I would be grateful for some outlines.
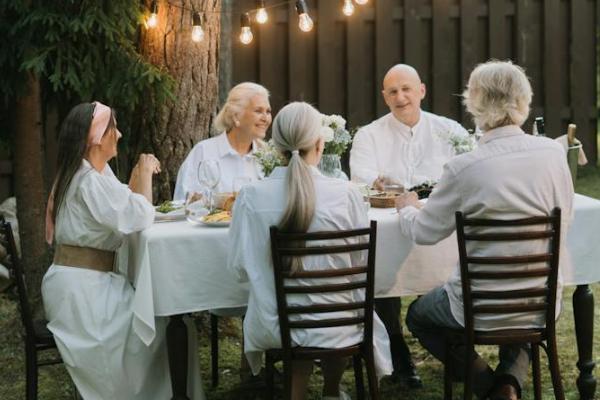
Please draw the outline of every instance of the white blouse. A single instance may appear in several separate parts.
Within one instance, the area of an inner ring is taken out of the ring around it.
[[[484,134],[475,150],[456,157],[446,164],[442,178],[420,211],[411,206],[400,210],[400,223],[403,233],[419,244],[433,244],[450,235],[455,229],[455,211],[461,211],[470,218],[513,219],[550,214],[554,206],[562,209],[560,263],[557,299],[557,317],[560,309],[562,279],[560,270],[571,270],[566,245],[566,235],[572,216],[573,186],[564,151],[560,145],[551,139],[526,135],[519,127],[512,125],[491,130]],[[547,240],[534,241],[491,244],[483,242],[468,242],[468,252],[479,256],[537,254],[547,251]],[[503,315],[479,314],[475,320],[475,328],[485,330],[539,327],[541,316],[530,313]],[[459,323],[463,323],[463,308],[460,272],[459,267],[444,286],[449,298],[452,314]],[[476,287],[491,290],[512,290],[538,287],[543,284],[543,278],[531,278],[517,282],[510,279],[499,281],[474,280]],[[483,270],[487,268],[507,268],[502,266],[475,265],[470,267]],[[534,264],[511,267],[527,269],[540,267]]]
[[[222,133],[217,136],[202,141],[196,144],[186,158],[178,172],[175,190],[173,200],[185,200],[186,193],[191,191],[202,192],[207,188],[201,186],[198,180],[198,167],[202,161],[211,159],[218,160],[220,168],[220,180],[215,190],[217,193],[222,192],[234,192],[234,178],[243,177],[249,178],[252,181],[262,178],[262,171],[255,158],[254,153],[257,149],[257,143],[253,141],[251,151],[247,154],[241,155],[231,146],[226,133]]]
[[[270,248],[269,226],[278,224],[286,207],[287,197],[286,179],[287,167],[277,167],[267,179],[245,186],[237,197],[233,212],[233,219],[229,233],[231,250],[227,265],[240,280],[250,282],[250,291],[247,314],[244,320],[244,331],[245,351],[253,372],[257,374],[260,370],[262,350],[281,347],[273,270]],[[316,196],[316,212],[309,231],[337,230],[355,229],[368,226],[368,216],[360,193],[349,182],[323,176],[316,168],[311,167]],[[353,345],[362,339],[362,330],[352,327],[334,327],[318,329],[292,330],[292,339],[295,345],[334,348]],[[392,370],[387,332],[376,314],[374,320],[374,352],[379,376],[390,374]],[[346,255],[310,256],[303,259],[305,269],[340,268],[365,263],[363,254],[351,257]],[[290,304],[302,305],[355,300],[363,294],[346,292],[288,297]],[[336,318],[354,316],[354,311],[327,314],[327,317]],[[315,319],[317,315],[303,314],[302,319]],[[299,280],[298,284],[304,285],[311,284],[310,280]],[[338,284],[341,278],[333,278]],[[351,278],[343,278],[346,282]]]
[[[385,176],[394,180],[406,187],[411,187],[427,181],[437,181],[441,177],[444,164],[455,155],[453,149],[447,138],[449,134],[463,136],[469,134],[461,125],[454,121],[425,111],[421,111],[419,122],[412,128],[397,120],[392,113],[386,115],[361,128],[354,138],[350,155],[350,165],[352,180],[359,182],[370,184],[380,176]]]

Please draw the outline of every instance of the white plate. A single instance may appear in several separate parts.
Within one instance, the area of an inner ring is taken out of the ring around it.
[[[200,221],[203,225],[214,227],[225,227],[229,226],[231,221],[222,221],[208,222],[204,221],[204,218],[201,218]]]

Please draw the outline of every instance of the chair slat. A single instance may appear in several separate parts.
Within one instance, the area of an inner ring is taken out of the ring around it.
[[[335,277],[353,275],[367,273],[368,269],[366,266],[359,266],[361,267],[342,268],[338,269],[326,270],[320,270],[300,271],[293,273],[289,271],[283,272],[283,276],[287,279],[314,279]]]
[[[470,296],[474,299],[514,299],[523,298],[540,297],[545,296],[549,294],[549,288],[537,288],[535,289],[524,289],[520,290],[500,291],[472,291]]]
[[[467,272],[469,279],[513,279],[517,278],[538,277],[543,277],[548,276],[551,272],[551,268],[547,267],[543,267],[535,269],[518,271],[510,271],[488,272]]]
[[[328,254],[347,253],[355,251],[360,251],[369,249],[369,243],[360,243],[358,244],[339,245],[327,246],[301,247],[282,247],[278,249],[279,254],[283,256],[293,256],[316,255]]]
[[[329,231],[305,233],[286,233],[278,232],[276,235],[277,240],[282,242],[291,241],[309,241],[326,240],[347,238],[364,236],[370,234],[370,228],[365,228],[363,229],[341,231]]]
[[[537,239],[544,239],[551,238],[555,232],[552,230],[545,230],[547,231],[529,232],[519,232],[501,233],[497,233],[465,234],[464,239],[468,241],[523,241]]]
[[[311,329],[342,326],[355,325],[359,324],[364,323],[364,317],[350,317],[348,318],[340,318],[324,319],[316,320],[294,321],[289,321],[289,328],[294,329]]]
[[[305,286],[283,286],[284,293],[288,294],[295,293],[320,293],[335,292],[352,290],[357,289],[366,288],[368,282],[364,281],[353,282],[336,284],[315,285]]]
[[[286,310],[288,314],[318,313],[324,313],[333,312],[354,310],[359,309],[364,309],[365,305],[365,302],[354,302],[352,303],[330,304],[317,304],[305,306],[288,306]]]
[[[490,314],[498,314],[517,313],[526,312],[541,311],[545,311],[548,304],[545,302],[541,302],[537,303],[532,303],[496,305],[473,305],[472,309],[474,314],[483,314],[481,313]]]
[[[515,220],[491,220],[487,219],[467,218],[463,218],[463,226],[479,226],[500,227],[504,227],[536,225],[551,224],[557,218],[553,216],[541,216],[539,217],[533,217]]]
[[[552,254],[546,253],[542,254],[537,254],[521,256],[509,256],[487,257],[470,256],[466,258],[467,263],[476,264],[521,264],[543,262],[549,262],[552,258]]]

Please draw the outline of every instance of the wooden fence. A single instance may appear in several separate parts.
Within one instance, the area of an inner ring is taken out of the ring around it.
[[[261,83],[271,91],[274,112],[291,100],[304,100],[312,103],[325,113],[337,113],[346,117],[350,126],[363,125],[388,112],[380,94],[383,75],[395,63],[407,63],[417,68],[428,89],[422,108],[460,121],[468,126],[472,125],[461,104],[459,96],[474,65],[489,59],[510,59],[525,68],[534,88],[534,98],[531,116],[524,129],[529,130],[534,116],[544,116],[548,135],[554,137],[566,132],[566,124],[577,123],[578,132],[590,159],[595,163],[597,152],[597,26],[600,22],[599,12],[596,0],[372,0],[365,6],[356,6],[354,15],[347,17],[341,13],[342,0],[306,0],[315,24],[313,31],[306,33],[299,30],[293,3],[271,9],[269,22],[264,25],[253,24],[254,40],[250,45],[242,45],[237,38],[239,30],[235,25],[241,13],[255,7],[255,0],[235,0],[233,8],[232,83],[250,80]],[[281,2],[272,0],[267,5]]]

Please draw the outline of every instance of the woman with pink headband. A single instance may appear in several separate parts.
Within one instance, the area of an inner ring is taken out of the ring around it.
[[[128,186],[119,182],[107,163],[117,154],[117,143],[121,136],[112,109],[98,102],[80,104],[73,108],[64,121],[60,131],[57,174],[48,203],[46,234],[48,242],[55,247],[54,261],[43,278],[42,293],[49,329],[53,334],[66,367],[83,399],[169,399],[171,391],[164,340],[156,340],[148,347],[131,331],[133,290],[126,278],[114,272],[115,251],[120,247],[125,235],[148,227],[153,223],[155,210],[152,205],[152,176],[160,171],[160,162],[152,155],[143,153],[134,169]]]

